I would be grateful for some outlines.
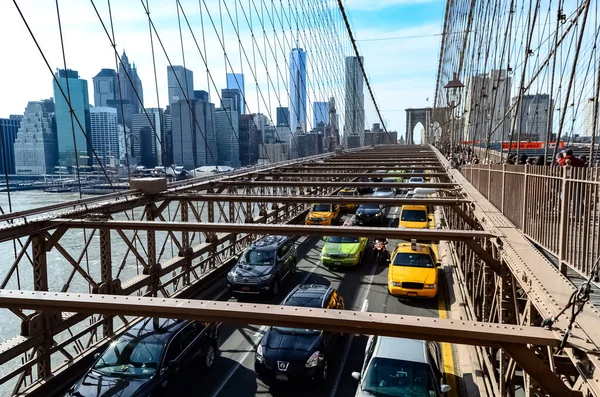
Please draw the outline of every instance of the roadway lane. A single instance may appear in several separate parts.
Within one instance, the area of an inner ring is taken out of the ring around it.
[[[238,327],[224,323],[221,328],[221,355],[209,373],[201,376],[196,376],[196,372],[192,372],[178,383],[177,395],[188,395],[193,391],[201,391],[201,395],[210,397],[227,396],[245,397],[258,395],[263,396],[314,396],[342,397],[355,395],[357,383],[350,375],[352,371],[361,370],[366,336],[345,335],[336,348],[336,352],[330,359],[330,369],[329,378],[322,386],[274,385],[270,387],[256,378],[254,371],[254,352],[266,328],[261,326]],[[373,256],[369,254],[358,269],[352,269],[331,271],[320,263],[320,253],[324,242],[314,238],[302,238],[298,247],[298,266],[296,274],[281,287],[280,295],[272,303],[279,303],[295,285],[310,283],[331,285],[338,290],[344,299],[347,309],[421,316],[438,316],[437,307],[437,300],[401,300],[388,294],[387,289],[387,267],[376,267]],[[387,216],[387,226],[397,227],[398,208],[391,208]],[[388,246],[390,250],[397,244],[397,240],[390,240]],[[221,300],[234,299],[225,294]],[[270,300],[263,299],[267,304]]]

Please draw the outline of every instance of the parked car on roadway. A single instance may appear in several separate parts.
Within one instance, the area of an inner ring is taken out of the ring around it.
[[[305,219],[305,225],[333,225],[338,219],[340,215],[340,206],[335,204],[312,204],[311,208]]]
[[[440,265],[432,245],[427,244],[409,243],[404,242],[398,244],[392,253],[388,271],[388,290],[390,294],[412,297],[418,297],[435,298],[438,292],[439,282],[438,268]]]
[[[281,283],[292,276],[296,272],[297,258],[295,243],[287,236],[265,236],[255,242],[241,254],[239,260],[227,275],[227,286],[234,295],[243,294],[256,294],[267,293],[273,296],[278,294]]]
[[[153,396],[167,396],[174,385],[185,376],[189,376],[197,369],[208,369],[212,367],[218,354],[218,324],[179,320],[155,318],[146,318],[135,324],[113,342],[109,346],[97,359],[90,370],[65,395],[71,397],[94,396],[126,396],[130,397]]]
[[[332,236],[324,238],[325,243],[322,249],[321,256],[321,260],[324,266],[328,267],[339,266],[356,266],[360,264],[364,256],[368,241],[368,238],[364,237],[348,237]]]
[[[323,381],[329,376],[329,360],[335,345],[342,335],[338,332],[273,326],[267,330],[257,348],[255,356],[255,371],[257,376],[264,380],[274,380],[283,382],[309,380]],[[331,309],[344,309],[344,300],[335,289],[329,286],[313,284],[309,285],[298,285],[281,304],[285,306],[294,306]]]
[[[381,205],[373,204],[361,204],[357,209],[354,217],[356,225],[366,226],[367,225],[377,225],[382,226],[385,221],[384,210],[385,206]]]
[[[395,397],[438,397],[450,391],[451,387],[442,383],[443,375],[441,371],[442,361],[438,344],[431,342],[383,336],[372,336],[368,338],[365,354],[364,364],[361,372],[353,372],[352,376],[359,381],[356,397],[370,397],[374,396]]]

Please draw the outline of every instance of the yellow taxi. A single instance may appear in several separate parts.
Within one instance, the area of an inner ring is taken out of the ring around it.
[[[423,205],[403,205],[400,212],[399,221],[399,228],[416,228],[421,229],[429,227],[429,212],[427,206]]]
[[[392,253],[388,273],[388,290],[390,294],[400,296],[434,298],[437,296],[439,279],[437,266],[440,266],[434,246],[427,244],[421,244],[404,242],[398,244]]]
[[[312,204],[310,210],[305,219],[305,225],[332,225],[339,218],[340,212],[340,206],[335,204]]]
[[[357,189],[355,188],[344,188],[339,191],[337,195],[343,197],[354,196],[358,196],[359,194]],[[350,211],[355,211],[357,207],[358,206],[354,203],[350,203],[346,204],[342,204],[341,206],[341,210]]]

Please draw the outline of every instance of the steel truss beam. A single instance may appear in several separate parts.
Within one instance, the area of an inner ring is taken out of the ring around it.
[[[164,222],[134,221],[59,219],[46,222],[49,226],[56,225],[65,225],[71,228],[126,230],[164,231],[171,232],[195,232],[247,234],[305,236],[347,236],[380,237],[384,236],[387,238],[408,240],[415,239],[424,240],[471,241],[478,238],[490,238],[497,237],[493,234],[485,231],[444,230],[420,229],[405,229],[380,227],[330,226],[319,226],[276,224],[270,224],[212,223]]]
[[[460,321],[436,318],[344,310],[332,310],[250,303],[210,301],[108,295],[27,291],[0,290],[0,307],[39,310],[60,311],[131,316],[157,317],[245,324],[275,325],[298,328],[312,328],[353,333],[370,334],[473,345],[494,346],[503,343],[519,344],[523,349],[526,344],[557,347],[561,341],[552,332],[542,328]]]
[[[469,200],[460,198],[378,198],[363,196],[298,196],[248,195],[242,194],[238,195],[224,194],[201,194],[185,193],[183,194],[169,194],[164,197],[169,200],[215,201],[228,202],[244,202],[259,203],[263,202],[272,203],[306,203],[361,204],[379,204],[391,206],[412,205],[447,206],[454,206],[463,203],[469,203]]]
[[[367,172],[363,173],[351,172],[340,172],[336,170],[335,172],[311,172],[313,171],[304,172],[300,171],[296,172],[280,172],[276,171],[272,172],[260,172],[256,174],[259,176],[280,177],[291,178],[331,177],[331,178],[336,177],[336,178],[343,177],[352,177],[356,178],[359,177],[378,178],[393,177],[395,178],[400,177],[404,178],[415,177],[447,177],[447,173],[408,173],[402,174],[394,173],[390,174],[376,173],[371,173]]]
[[[356,182],[334,181],[282,181],[278,180],[262,181],[239,180],[231,181],[224,181],[214,182],[213,187],[228,186],[243,186],[296,187],[328,187],[332,188],[341,187],[370,187],[411,188],[425,187],[434,188],[454,188],[460,185],[453,183],[423,183],[379,182]]]
[[[410,167],[390,165],[375,166],[371,167],[367,165],[354,165],[356,166],[348,165],[340,166],[332,165],[328,165],[328,163],[311,163],[309,164],[297,165],[286,167],[278,168],[276,172],[290,172],[306,170],[338,171],[351,170],[361,170],[365,171],[372,170],[395,170],[410,171],[415,170],[416,166]],[[446,170],[441,166],[422,165],[424,166],[418,166],[418,170],[430,170],[443,172]]]

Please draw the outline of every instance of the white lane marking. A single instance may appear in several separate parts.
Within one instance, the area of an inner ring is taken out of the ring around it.
[[[251,353],[254,354],[256,350],[248,350],[244,354],[229,371],[226,376],[215,391],[210,397],[215,397],[219,395],[222,390],[242,364],[248,357]],[[255,349],[257,344],[260,342],[260,338],[264,332],[268,327],[263,325],[254,334],[252,338],[252,345],[253,349]],[[318,266],[314,265],[311,270],[311,271],[307,273],[300,284],[304,284],[313,273]]]
[[[345,345],[340,367],[339,368],[329,397],[335,397],[337,393],[343,372],[353,341],[353,338],[358,335],[353,334],[348,337]],[[364,294],[364,299],[361,308],[361,312],[368,312],[369,303],[368,298],[375,273],[377,269],[377,265],[373,261],[370,274],[371,278],[368,283],[366,290],[363,290]],[[358,299],[357,302],[361,302]]]

